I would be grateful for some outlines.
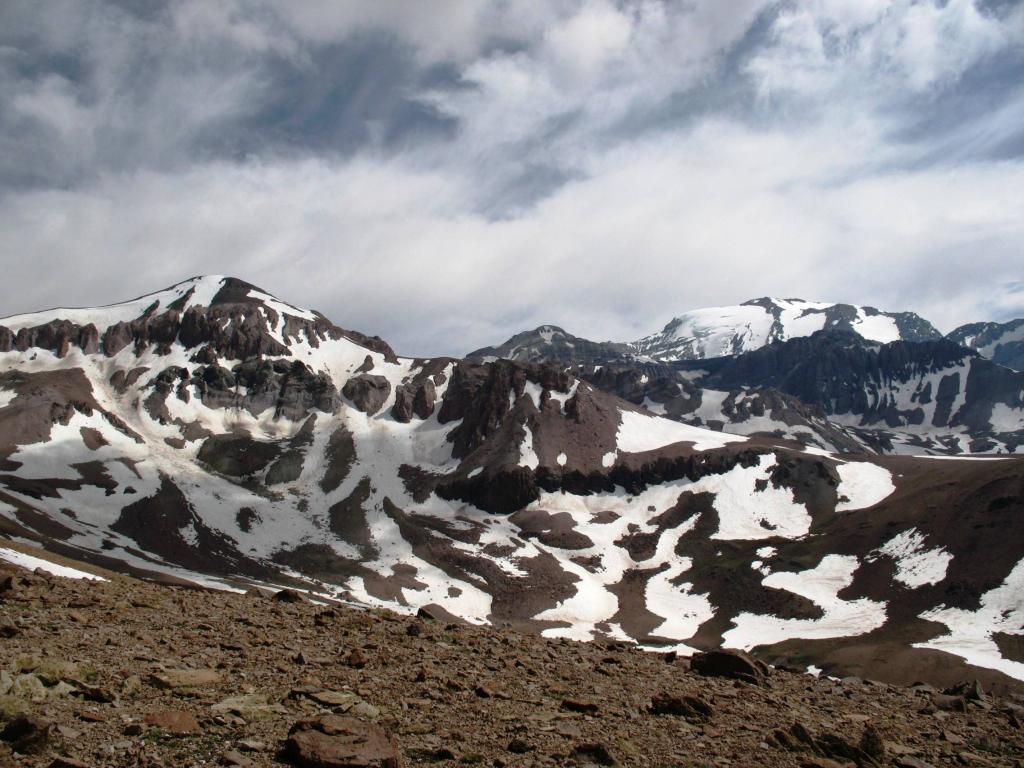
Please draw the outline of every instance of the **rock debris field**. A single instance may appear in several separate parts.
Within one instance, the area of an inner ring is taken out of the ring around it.
[[[452,623],[443,616],[402,616],[388,612],[310,603],[296,592],[236,594],[166,586],[110,575],[108,581],[71,580],[0,564],[0,766],[313,766],[320,768],[347,766],[818,766],[1024,766],[1024,695],[992,696],[971,680],[944,692],[923,684],[903,688],[852,678],[836,680],[770,668],[742,654],[715,652],[687,659],[641,651],[624,645],[549,640],[504,629]]]

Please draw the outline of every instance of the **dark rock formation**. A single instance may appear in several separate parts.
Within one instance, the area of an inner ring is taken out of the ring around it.
[[[352,401],[356,408],[365,413],[372,415],[378,412],[385,402],[390,394],[391,386],[387,379],[381,376],[369,374],[360,374],[349,379],[345,384],[341,393],[347,398]]]

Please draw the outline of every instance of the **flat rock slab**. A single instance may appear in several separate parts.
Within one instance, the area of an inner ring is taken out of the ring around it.
[[[150,681],[158,687],[173,690],[180,689],[199,688],[216,685],[222,679],[219,673],[211,669],[171,669],[155,673],[150,676]]]
[[[301,768],[399,768],[403,765],[401,757],[395,745],[384,730],[378,726],[349,717],[333,715],[327,715],[298,721],[290,730],[285,746],[285,756],[290,763]]]

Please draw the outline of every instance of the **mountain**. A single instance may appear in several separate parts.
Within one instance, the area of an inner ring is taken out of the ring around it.
[[[1024,678],[1019,642],[1024,580],[1024,461],[835,455],[782,439],[728,434],[670,420],[600,388],[565,366],[516,361],[402,358],[380,339],[338,327],[319,313],[292,306],[241,280],[207,276],[132,301],[94,309],[58,309],[0,320],[0,534],[78,561],[152,578],[232,589],[293,587],[327,599],[451,617],[564,638],[624,642],[684,653],[720,646],[750,649],[766,660],[907,682],[957,675],[1003,684]],[[1001,388],[1000,368],[950,343],[935,343],[932,400],[944,403],[945,364],[969,355],[961,380]],[[837,376],[874,347],[839,354]],[[700,375],[722,379],[743,377],[723,366]],[[743,411],[748,401],[736,396],[729,407]],[[777,392],[789,386],[779,371]]]
[[[526,362],[543,362],[593,365],[628,358],[630,350],[628,345],[610,342],[595,342],[571,335],[559,327],[551,325],[542,325],[535,329],[517,334],[498,347],[485,347],[468,354],[467,359],[479,362],[504,359]]]
[[[1003,323],[982,322],[963,325],[948,334],[946,338],[954,342],[977,352],[982,356],[1006,367],[1024,372],[1024,317]]]
[[[867,340],[884,343],[900,340],[921,341],[941,338],[941,334],[926,320],[911,312],[883,312],[871,307],[811,302],[798,299],[759,298],[734,306],[694,310],[671,320],[661,332],[633,342],[630,346],[636,354],[662,361],[705,359],[739,354],[757,349],[778,341],[807,336],[824,329],[849,330]]]
[[[947,340],[874,344],[849,331],[829,330],[775,344],[734,357],[689,364],[700,369],[696,382],[711,389],[769,388],[797,398],[802,403],[820,408],[832,422],[851,428],[879,430],[874,439],[885,452],[918,453],[944,446],[968,453],[1017,452],[1024,444],[1024,375],[984,359],[976,353]]]

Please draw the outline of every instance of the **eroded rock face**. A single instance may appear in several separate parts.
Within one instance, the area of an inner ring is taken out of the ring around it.
[[[284,752],[290,763],[301,768],[401,768],[403,761],[394,743],[383,729],[371,723],[366,723],[351,717],[332,715],[324,715],[299,721],[290,729]]]
[[[386,401],[391,391],[391,386],[385,377],[369,374],[360,374],[349,379],[345,384],[342,391],[345,397],[352,401],[356,408],[370,415],[377,413]]]
[[[391,412],[393,416],[398,422],[409,423],[414,415],[422,420],[430,417],[434,411],[436,396],[436,389],[433,381],[427,379],[418,383],[399,385],[396,391],[396,400]]]

